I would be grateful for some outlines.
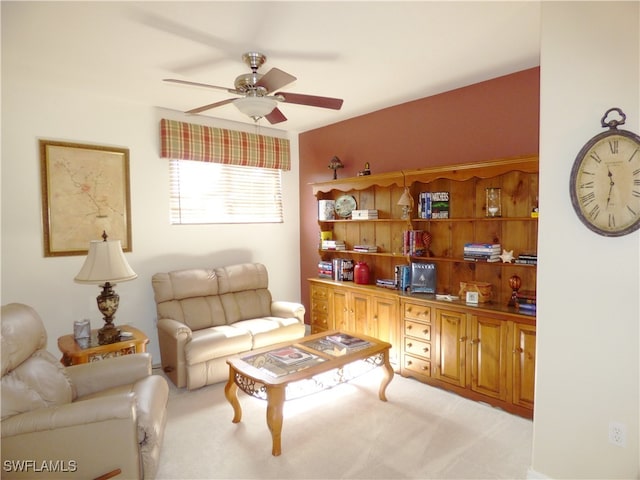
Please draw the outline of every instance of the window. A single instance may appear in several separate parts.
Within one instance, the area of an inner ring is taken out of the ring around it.
[[[170,212],[172,224],[235,223],[283,223],[281,169],[244,166],[198,161],[170,159]]]

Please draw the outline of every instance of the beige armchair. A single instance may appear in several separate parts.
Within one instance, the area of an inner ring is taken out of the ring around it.
[[[47,334],[41,319],[30,306],[15,303],[2,306],[1,341],[1,434],[2,478],[97,478],[114,473],[122,479],[155,478],[167,415],[168,384],[163,377],[151,374],[151,358],[148,353],[129,355],[65,368],[46,348]]]

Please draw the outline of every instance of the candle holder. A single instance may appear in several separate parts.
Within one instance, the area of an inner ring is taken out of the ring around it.
[[[501,206],[501,188],[494,187],[486,188],[486,217],[502,217]]]

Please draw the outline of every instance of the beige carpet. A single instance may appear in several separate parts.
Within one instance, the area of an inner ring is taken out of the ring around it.
[[[397,375],[387,389],[388,402],[381,402],[377,395],[381,371],[377,369],[349,383],[312,395],[285,403],[281,457],[271,456],[271,438],[265,420],[266,403],[239,392],[243,413],[242,423],[232,424],[232,409],[224,397],[224,383],[189,392],[172,387],[168,408],[169,413],[157,479],[395,479],[406,478],[429,479],[525,479],[531,460],[532,422],[490,407]]]

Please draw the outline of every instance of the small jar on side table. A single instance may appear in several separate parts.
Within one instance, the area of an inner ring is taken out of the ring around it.
[[[98,329],[91,330],[91,337],[86,345],[82,345],[75,339],[73,334],[66,335],[58,338],[58,347],[62,353],[61,364],[68,366],[102,360],[102,359],[124,355],[146,352],[146,346],[149,341],[148,337],[141,331],[134,327],[127,325],[118,326],[122,333],[127,332],[131,334],[129,338],[120,337],[120,341],[109,344],[100,345],[98,341]]]

